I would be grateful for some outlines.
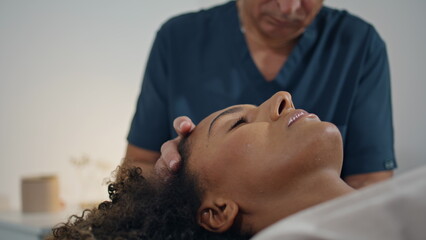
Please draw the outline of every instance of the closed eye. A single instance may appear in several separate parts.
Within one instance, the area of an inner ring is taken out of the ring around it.
[[[229,131],[237,127],[242,124],[247,123],[247,120],[243,117],[241,117],[238,121],[233,124],[229,130]]]

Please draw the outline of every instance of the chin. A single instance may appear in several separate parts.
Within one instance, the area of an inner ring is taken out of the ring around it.
[[[338,135],[341,140],[341,134],[338,128],[337,127],[337,126],[330,122],[320,122],[324,125],[323,129],[324,127],[324,132],[327,134],[334,135]]]
[[[323,126],[322,133],[320,139],[320,143],[321,149],[318,153],[317,158],[327,159],[327,163],[336,168],[336,170],[340,172],[342,167],[343,159],[343,142],[341,134],[338,128],[334,124],[327,122],[322,122]]]
[[[328,122],[319,122],[317,126],[312,127],[316,129],[310,129],[314,135],[313,137],[316,138],[323,147],[326,147],[326,145],[330,145],[333,149],[337,149],[342,147],[343,143],[342,142],[342,137],[340,132],[336,125],[332,123]]]
[[[342,138],[341,134],[339,130],[334,124],[327,122],[317,122],[319,123],[312,124],[304,130],[304,135],[310,137],[307,137],[304,144],[303,149],[306,149],[305,153],[303,156],[304,159],[312,160],[310,165],[313,167],[333,167],[337,171],[341,171],[342,164],[343,158],[343,145]]]
[[[269,23],[263,23],[261,26],[262,31],[264,35],[269,37],[270,38],[290,39],[300,35],[304,30],[304,28],[302,27],[290,26],[292,27],[281,27],[273,25]]]

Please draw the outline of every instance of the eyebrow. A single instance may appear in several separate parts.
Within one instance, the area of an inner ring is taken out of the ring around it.
[[[210,137],[210,133],[216,122],[218,120],[222,117],[226,115],[231,114],[237,112],[239,112],[243,110],[243,107],[234,107],[226,110],[217,115],[211,122],[209,127],[208,134]]]

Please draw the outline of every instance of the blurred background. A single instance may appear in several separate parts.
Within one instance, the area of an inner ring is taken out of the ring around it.
[[[0,0],[0,184],[0,210],[11,209],[20,210],[20,179],[25,176],[55,174],[59,176],[61,197],[68,205],[101,200],[107,198],[105,180],[120,162],[124,154],[127,133],[141,84],[141,78],[152,42],[157,30],[164,21],[173,15],[208,7],[226,1],[220,0],[129,0],[125,1],[101,0],[77,0],[69,1],[47,0]],[[424,25],[426,21],[426,1],[420,0],[403,1],[397,0],[380,1],[326,0],[325,5],[347,10],[373,24],[386,42],[391,66],[395,137],[395,148],[399,167],[397,175],[426,163],[426,115],[425,111],[426,69],[426,31]]]

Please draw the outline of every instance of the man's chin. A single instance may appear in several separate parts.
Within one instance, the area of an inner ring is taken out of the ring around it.
[[[301,35],[304,31],[305,29],[301,27],[290,27],[284,28],[269,24],[264,24],[264,26],[262,26],[262,31],[265,36],[272,39],[286,39],[291,40],[296,38]]]

